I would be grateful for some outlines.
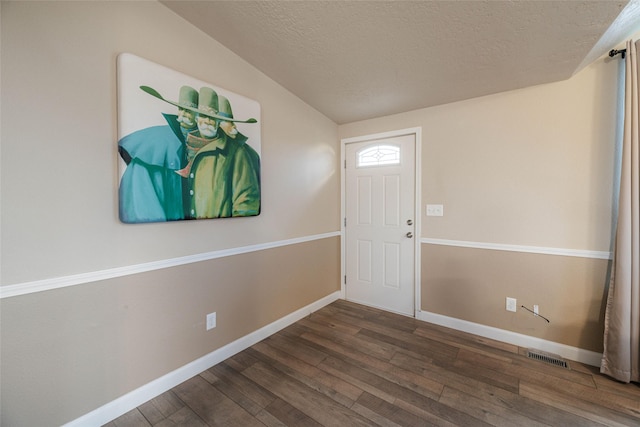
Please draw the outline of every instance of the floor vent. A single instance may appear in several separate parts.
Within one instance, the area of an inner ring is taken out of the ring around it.
[[[528,349],[527,352],[527,357],[531,359],[537,360],[545,363],[557,366],[564,368],[569,368],[568,363],[561,358],[559,356],[547,353],[537,350],[532,350]]]

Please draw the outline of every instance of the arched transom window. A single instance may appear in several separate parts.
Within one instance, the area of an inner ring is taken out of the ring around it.
[[[400,164],[400,147],[395,145],[383,144],[370,146],[357,151],[356,167],[363,167]]]

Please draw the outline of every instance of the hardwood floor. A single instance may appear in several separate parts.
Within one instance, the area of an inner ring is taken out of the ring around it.
[[[568,369],[526,358],[525,349],[344,301],[337,301],[109,423],[106,427],[152,426],[427,426],[640,426],[640,387],[634,384],[622,384],[599,374],[597,368],[570,361]]]

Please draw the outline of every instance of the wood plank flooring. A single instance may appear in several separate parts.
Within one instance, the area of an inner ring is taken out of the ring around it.
[[[525,349],[340,300],[324,308],[107,424],[106,427],[172,426],[544,426],[640,426],[640,387],[635,384],[622,384],[600,374],[597,368],[570,361],[567,369],[526,358]]]

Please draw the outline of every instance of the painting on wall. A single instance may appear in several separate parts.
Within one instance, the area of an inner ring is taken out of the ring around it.
[[[261,207],[260,166],[260,106],[258,102],[128,53],[118,55],[117,69],[118,101],[119,211],[120,220],[125,223],[141,223],[214,218],[247,217],[259,215]]]

